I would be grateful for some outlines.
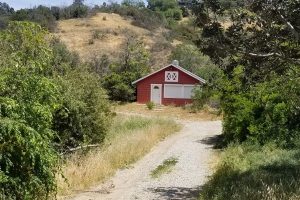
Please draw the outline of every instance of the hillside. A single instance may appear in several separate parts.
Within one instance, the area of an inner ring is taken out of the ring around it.
[[[118,56],[122,50],[122,46],[128,37],[133,37],[143,41],[147,48],[151,53],[151,65],[156,68],[160,68],[168,63],[168,58],[174,46],[179,43],[178,41],[172,43],[167,40],[165,36],[168,35],[169,30],[161,28],[152,31],[136,26],[132,24],[133,20],[124,18],[117,14],[109,13],[97,13],[96,15],[89,18],[63,20],[58,22],[58,30],[56,34],[67,46],[71,50],[77,52],[83,60],[88,60],[96,56],[100,56],[104,54],[108,55],[112,60]]]

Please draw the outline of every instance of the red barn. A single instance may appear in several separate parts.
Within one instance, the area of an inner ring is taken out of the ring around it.
[[[137,85],[137,103],[146,103],[151,101],[157,104],[169,105],[172,104],[179,106],[191,103],[192,101],[191,97],[193,88],[197,85],[201,85],[205,83],[205,80],[194,74],[184,69],[178,65],[178,61],[173,61],[173,63],[161,69],[143,77],[137,80],[132,83]]]

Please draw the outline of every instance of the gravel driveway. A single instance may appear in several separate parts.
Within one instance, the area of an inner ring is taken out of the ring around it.
[[[183,128],[180,132],[169,137],[153,148],[150,153],[134,164],[131,168],[119,170],[113,178],[105,183],[89,190],[81,193],[74,197],[73,200],[133,200],[138,199],[142,200],[167,199],[196,199],[199,193],[200,187],[204,184],[211,172],[210,167],[215,153],[212,147],[214,138],[221,133],[221,121],[182,122]],[[178,158],[178,162],[170,173],[164,174],[158,178],[152,178],[150,175],[151,171],[161,164],[166,159],[173,157]]]

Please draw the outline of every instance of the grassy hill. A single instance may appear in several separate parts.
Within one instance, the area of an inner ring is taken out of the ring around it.
[[[168,58],[172,49],[181,41],[176,41],[172,42],[168,41],[169,30],[162,28],[158,28],[154,30],[150,30],[133,25],[132,20],[113,13],[97,13],[96,15],[88,18],[73,19],[58,21],[58,31],[54,34],[57,36],[65,43],[70,50],[77,52],[82,59],[86,61],[96,56],[100,56],[104,54],[108,55],[111,60],[116,59],[122,50],[122,46],[126,41],[127,38],[131,37],[143,41],[147,48],[151,53],[151,65],[155,68],[159,68],[169,63]]]

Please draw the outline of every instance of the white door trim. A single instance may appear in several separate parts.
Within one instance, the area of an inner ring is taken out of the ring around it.
[[[162,104],[162,84],[151,84],[151,95],[150,93],[151,99],[150,99],[153,103],[153,95],[152,97],[153,91],[153,87],[158,86],[160,89],[160,99],[159,104]]]

